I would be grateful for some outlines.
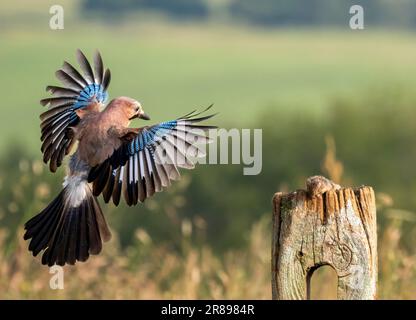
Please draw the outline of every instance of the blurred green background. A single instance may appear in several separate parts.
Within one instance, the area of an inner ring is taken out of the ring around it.
[[[270,238],[271,198],[275,192],[302,188],[308,175],[323,174],[347,186],[370,185],[376,190],[378,202],[380,272],[379,298],[416,298],[416,264],[414,244],[416,239],[416,96],[414,88],[416,84],[416,5],[414,1],[358,1],[300,0],[292,1],[250,0],[147,0],[7,1],[0,4],[0,83],[3,111],[0,122],[0,298],[270,298]],[[134,208],[105,206],[105,212],[115,236],[100,257],[92,257],[86,264],[68,267],[67,289],[59,293],[48,288],[48,270],[26,252],[26,244],[21,240],[23,223],[43,208],[60,190],[64,169],[53,176],[41,162],[38,116],[43,110],[38,101],[45,96],[45,85],[57,84],[54,74],[64,60],[75,63],[75,51],[78,47],[90,55],[98,48],[112,73],[110,97],[125,95],[139,99],[154,122],[170,119],[213,103],[219,114],[214,121],[223,128],[263,128],[263,170],[259,176],[243,176],[243,165],[200,166],[192,172],[183,172],[183,180],[169,190]],[[365,9],[365,30],[356,31],[349,29],[349,6],[360,3]],[[51,30],[49,7],[60,3],[64,9],[64,30]],[[327,297],[331,291],[322,280],[315,297]]]

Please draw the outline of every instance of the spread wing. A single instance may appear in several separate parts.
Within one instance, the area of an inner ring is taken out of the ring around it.
[[[48,106],[48,110],[41,114],[41,135],[43,159],[45,163],[49,163],[50,170],[54,173],[62,163],[63,158],[69,153],[74,142],[72,131],[69,129],[78,125],[80,119],[75,111],[85,108],[94,104],[105,103],[108,97],[107,90],[111,77],[109,69],[104,70],[104,65],[100,54],[97,50],[94,57],[94,71],[84,54],[79,50],[77,50],[77,59],[82,70],[82,74],[75,69],[72,65],[65,61],[62,67],[55,74],[63,85],[62,87],[56,86],[47,86],[46,90],[52,94],[52,97],[43,99],[39,102],[44,106]]]
[[[121,147],[114,151],[113,155],[101,164],[91,170],[89,176],[89,182],[93,182],[93,192],[96,197],[102,193],[106,204],[112,199],[114,204],[118,205],[123,191],[126,203],[130,206],[135,205],[139,202],[144,202],[146,198],[150,197],[156,192],[162,191],[164,187],[170,186],[172,180],[177,180],[181,177],[177,167],[189,169],[194,168],[194,159],[206,155],[197,145],[211,142],[207,135],[207,130],[217,127],[198,124],[199,122],[209,119],[215,115],[201,116],[196,111],[175,120],[165,122],[152,126],[135,129],[136,133],[128,137]]]

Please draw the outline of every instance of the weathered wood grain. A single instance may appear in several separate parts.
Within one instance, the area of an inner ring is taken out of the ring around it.
[[[349,188],[334,190],[312,196],[307,191],[301,190],[287,194],[276,193],[273,199],[274,210],[273,219],[272,260],[272,287],[273,299],[310,299],[310,279],[314,270],[323,265],[328,265],[335,269],[338,276],[338,299],[375,299],[376,293],[377,271],[377,253],[376,210],[374,193],[372,187],[361,187],[354,190]]]

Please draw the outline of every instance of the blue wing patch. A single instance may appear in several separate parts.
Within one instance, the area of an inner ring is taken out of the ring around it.
[[[104,87],[100,84],[98,84],[94,83],[87,86],[81,91],[74,106],[73,105],[74,110],[84,107],[90,104],[93,101],[94,97],[96,101],[100,103],[104,103],[106,102],[108,98],[108,94],[104,89]]]
[[[157,138],[161,138],[164,136],[177,126],[177,120],[170,121],[164,122],[152,127],[143,129],[138,136],[131,141],[128,147],[128,155],[132,156],[133,155],[138,152],[144,150],[145,147],[149,146],[155,142],[156,142]]]

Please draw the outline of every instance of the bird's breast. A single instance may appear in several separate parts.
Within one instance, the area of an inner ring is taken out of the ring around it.
[[[111,134],[112,124],[105,121],[102,121],[98,118],[83,125],[83,129],[79,136],[79,144],[78,149],[80,158],[92,167],[93,167],[101,163],[111,156],[115,149],[119,147],[121,143],[119,138]]]

